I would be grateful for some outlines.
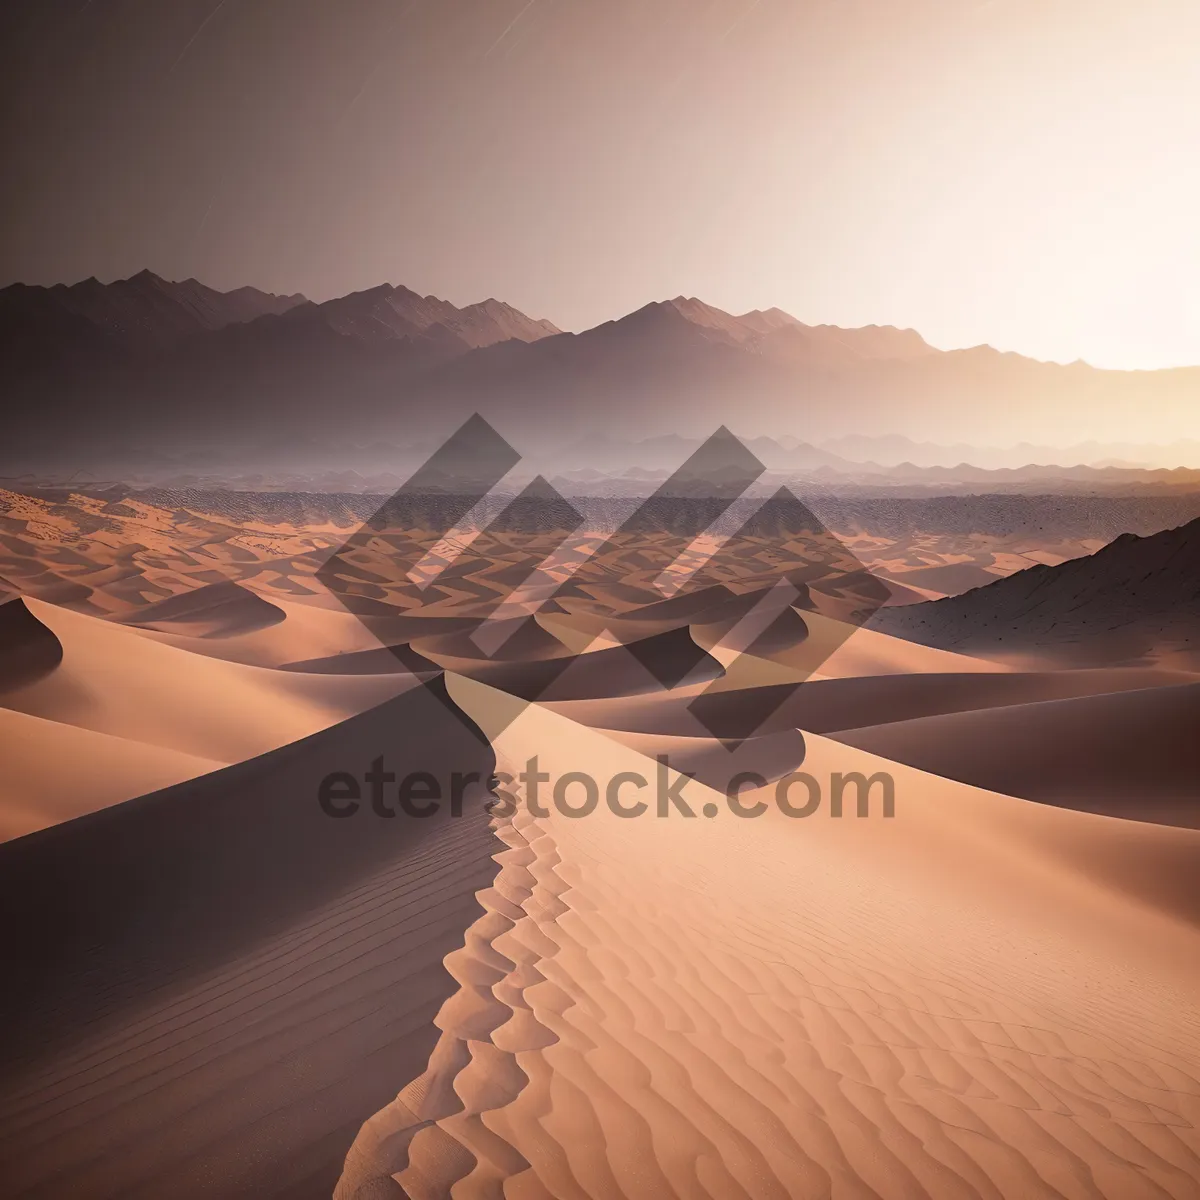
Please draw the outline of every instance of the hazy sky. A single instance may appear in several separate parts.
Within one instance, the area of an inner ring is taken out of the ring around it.
[[[680,292],[734,311],[777,305],[808,322],[913,325],[940,347],[989,343],[1046,358],[1128,367],[1200,362],[1200,0],[221,0],[6,0],[0,20],[5,178],[0,225],[0,283],[112,279],[148,267],[165,276],[304,293],[318,299],[390,280],[461,304],[492,295],[577,330]]]

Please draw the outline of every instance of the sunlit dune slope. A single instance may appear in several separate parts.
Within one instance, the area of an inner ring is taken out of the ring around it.
[[[3,746],[3,771],[0,775],[0,842],[217,769],[225,764],[176,751],[0,708],[0,742]]]
[[[63,663],[38,680],[0,694],[0,704],[15,711],[222,762],[235,762],[295,740],[381,702],[413,681],[404,677],[355,678],[321,677],[279,672],[215,659],[149,640],[134,630],[33,600],[25,600],[32,614],[56,635],[63,647]]]
[[[251,633],[274,626],[285,620],[286,614],[282,608],[231,580],[207,585],[151,603],[126,617],[124,623],[165,632],[172,632],[199,638],[216,638]]]
[[[832,771],[893,772],[896,816],[789,819],[772,805],[772,788],[742,798],[769,802],[760,819],[735,818],[717,793],[687,784],[694,809],[714,802],[718,817],[617,819],[601,805],[586,819],[516,817],[498,830],[510,848],[462,949],[446,961],[461,987],[438,1014],[442,1037],[425,1071],[360,1131],[336,1194],[339,1199],[500,1195],[516,1198],[706,1197],[1077,1198],[1193,1197],[1200,1168],[1200,1014],[1190,976],[1200,945],[1192,877],[1200,862],[1200,835],[1037,806],[924,774],[813,736],[804,769],[826,781]],[[603,781],[626,769],[654,779],[653,760],[537,705],[514,717],[511,699],[457,678],[451,690],[485,728],[496,722],[500,759],[518,769],[534,753],[551,777],[582,770]]]
[[[282,621],[244,631],[224,632],[219,636],[196,636],[182,633],[139,628],[139,632],[148,639],[208,656],[255,666],[279,666],[296,660],[367,651],[379,648],[380,642],[361,620],[339,608],[334,609],[308,602],[299,602],[272,596],[268,603],[283,614]]]

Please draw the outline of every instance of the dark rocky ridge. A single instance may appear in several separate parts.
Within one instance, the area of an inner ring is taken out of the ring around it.
[[[881,612],[875,618],[874,627],[927,645],[985,655],[1045,654],[1084,664],[1148,662],[1167,657],[1189,662],[1200,657],[1200,518],[1143,538],[1126,531],[1096,553],[1052,566],[1036,566],[958,596]]]

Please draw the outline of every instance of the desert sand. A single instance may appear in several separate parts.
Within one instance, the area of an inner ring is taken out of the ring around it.
[[[1028,798],[1109,815],[1200,828],[1196,796],[1200,770],[1200,752],[1193,732],[1200,726],[1200,683],[1193,677],[1168,673],[1159,686],[1137,687],[1135,671],[1128,690],[1052,698],[905,719],[837,733],[839,740],[937,774]],[[1062,672],[1064,677],[1095,672]]]
[[[59,648],[53,667],[28,671],[0,692],[6,771],[0,785],[4,834],[10,837],[252,757],[301,738],[376,705],[417,682],[415,677],[396,674],[368,678],[326,677],[271,671],[155,642],[137,631],[29,598],[17,598],[0,610],[20,607],[22,645],[52,642]],[[311,608],[301,622],[305,633],[326,622],[340,628],[339,615]],[[245,636],[228,637],[244,653]]]
[[[520,815],[499,830],[509,848],[462,950],[446,960],[461,989],[438,1014],[442,1036],[426,1070],[360,1132],[336,1195],[573,1197],[746,1196],[1193,1196],[1200,1169],[1200,1011],[1191,974],[1200,943],[1189,876],[1200,854],[1200,836],[1041,807],[936,778],[812,736],[806,770],[893,770],[897,780],[897,816],[837,822],[828,818],[739,820],[725,811],[722,796],[690,783],[689,795],[722,805],[718,819],[621,820],[600,808],[586,820]],[[603,735],[535,705],[508,724],[495,742],[502,764],[537,755],[551,776],[586,768],[654,774],[653,762]],[[456,681],[451,692],[482,724],[512,701],[477,684]]]
[[[648,585],[661,568],[652,556],[617,589],[586,582],[489,651],[472,630],[495,601],[490,581],[530,549],[515,540],[459,558],[452,581],[424,597],[433,615],[388,610],[401,585],[367,581],[372,617],[352,617],[313,580],[286,595],[273,571],[204,579],[153,568],[159,594],[115,597],[109,583],[66,605],[24,593],[0,609],[7,675],[0,677],[0,732],[5,748],[0,856],[0,953],[13,981],[0,1007],[0,1192],[22,1198],[471,1198],[1056,1197],[1195,1197],[1200,1174],[1199,836],[1190,744],[1196,677],[1167,663],[1065,669],[1054,661],[1015,664],[917,644],[834,616],[849,593],[816,585],[738,653],[728,640],[775,570],[747,552],[729,561],[728,582],[665,601]],[[602,803],[584,819],[485,808],[490,772],[516,775],[534,754],[551,779],[583,771],[603,785],[624,771],[656,782],[662,756],[694,775],[681,792],[696,816],[618,818]],[[351,819],[333,820],[316,803],[319,780],[338,770],[359,777],[382,755],[391,771],[474,772],[460,818],[380,818],[365,800]],[[829,815],[834,772],[892,776],[894,816],[872,795],[868,814]],[[779,810],[776,782],[800,769],[825,789],[817,812],[799,819]],[[734,814],[723,789],[737,770],[767,781],[741,794],[754,819]]]
[[[315,784],[330,771],[364,772],[380,753],[400,772],[419,766],[443,781],[455,769],[486,779],[494,760],[488,747],[446,707],[438,683],[409,690],[382,705],[276,751],[0,844],[0,950],[7,976],[0,1008],[0,1195],[45,1198],[329,1196],[357,1127],[395,1093],[396,1080],[420,1073],[434,1044],[433,1017],[453,985],[442,964],[479,912],[474,893],[493,878],[495,842],[476,789],[465,799],[463,819],[383,820],[367,810],[352,820],[331,821],[316,805]]]

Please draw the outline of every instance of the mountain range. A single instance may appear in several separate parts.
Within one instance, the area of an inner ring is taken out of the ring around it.
[[[145,270],[125,281],[39,287],[17,284],[0,290],[0,386],[11,401],[5,435],[13,456],[136,446],[223,447],[257,437],[436,440],[472,411],[480,411],[526,451],[542,451],[603,438],[632,441],[675,434],[698,438],[727,423],[750,435],[788,430],[809,443],[838,438],[823,452],[830,464],[852,456],[855,438],[887,446],[887,435],[992,443],[1012,441],[1012,430],[1058,442],[1081,429],[1116,428],[1134,406],[1149,418],[1183,412],[1200,398],[1200,368],[1131,373],[1041,362],[986,347],[938,351],[911,329],[806,325],[776,308],[733,315],[690,297],[657,302],[578,334],[563,332],[494,298],[464,307],[388,284],[320,303],[244,288],[222,294],[192,279],[173,284]]]

